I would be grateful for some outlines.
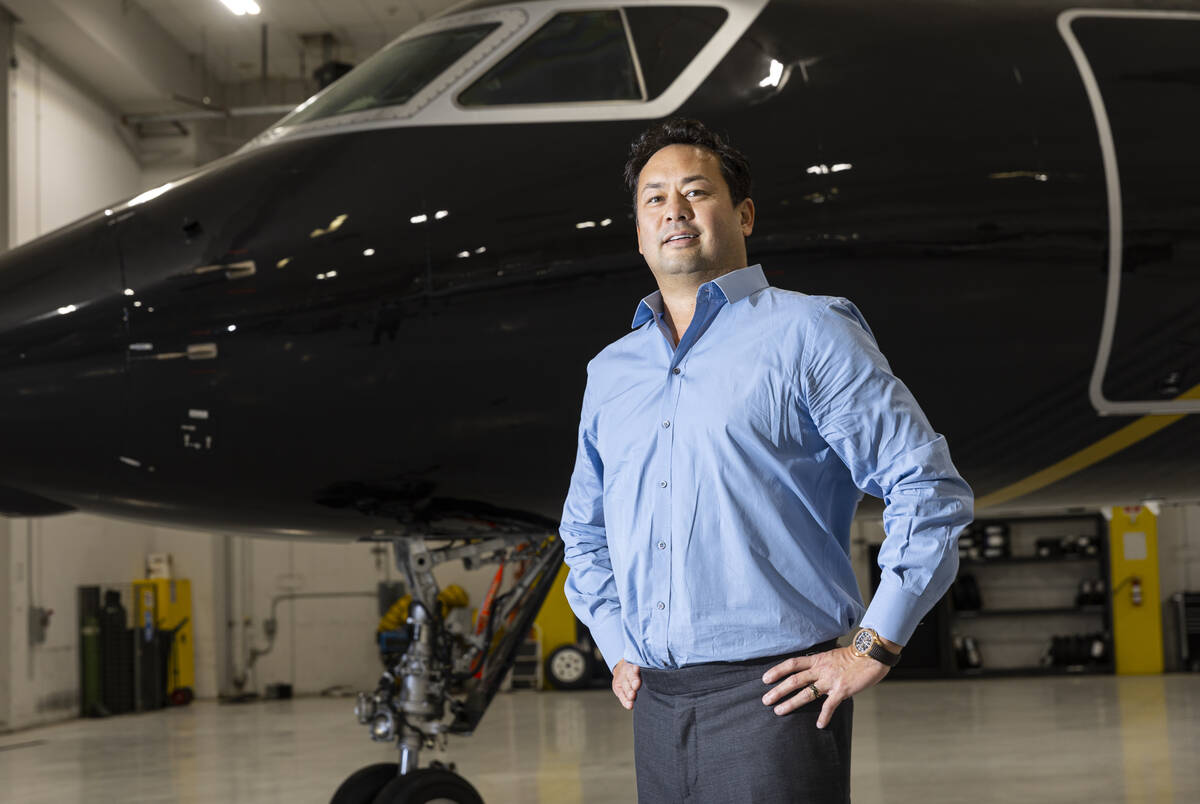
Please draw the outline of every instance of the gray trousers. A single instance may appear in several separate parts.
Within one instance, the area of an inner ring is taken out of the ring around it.
[[[772,687],[761,682],[766,670],[791,656],[821,652],[837,647],[835,640],[794,654],[736,662],[693,665],[673,670],[641,669],[642,685],[634,702],[635,761],[639,804],[849,804],[853,699],[839,705],[826,729],[815,728],[824,697],[783,716],[774,715],[773,707],[762,704],[761,697]]]

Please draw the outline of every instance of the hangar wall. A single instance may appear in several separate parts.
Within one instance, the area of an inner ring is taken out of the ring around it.
[[[270,615],[272,597],[287,593],[364,592],[368,597],[337,599],[298,599],[282,603],[275,612],[280,626],[273,650],[259,661],[246,689],[261,692],[267,683],[291,683],[297,694],[316,694],[339,687],[351,692],[375,687],[380,669],[373,639],[379,617],[374,596],[377,581],[396,577],[389,553],[374,556],[371,545],[265,539],[171,529],[83,514],[72,514],[45,518],[0,520],[0,732],[76,716],[79,692],[77,586],[93,584],[116,586],[143,576],[147,553],[171,553],[175,575],[192,581],[196,695],[205,699],[230,690],[227,677],[243,670],[246,645],[264,648],[263,620]],[[476,606],[491,579],[487,570],[467,573],[457,564],[438,569],[439,581],[464,585]],[[35,606],[54,610],[43,644],[31,644],[28,611]],[[230,607],[226,612],[225,589],[229,589]],[[232,673],[224,673],[227,660],[232,660]]]
[[[395,568],[390,547],[384,545],[332,543],[266,539],[239,538],[234,540],[235,602],[239,634],[234,634],[235,664],[241,670],[246,642],[264,648],[263,620],[271,615],[272,598],[293,593],[299,595],[357,591],[365,596],[340,598],[301,597],[281,602],[276,609],[278,629],[273,650],[258,661],[249,684],[260,692],[267,683],[290,683],[297,694],[317,694],[339,688],[350,691],[371,690],[377,684],[381,668],[374,640],[379,617],[376,595],[378,582],[401,579]],[[496,568],[466,572],[458,561],[438,567],[435,573],[442,587],[455,582],[467,590],[472,608],[479,607]]]
[[[0,519],[0,718],[0,732],[76,716],[79,686],[76,586],[88,584],[117,585],[142,576],[147,552],[171,552],[175,575],[192,580],[197,697],[208,698],[233,690],[228,678],[244,671],[247,647],[266,647],[263,622],[271,614],[272,599],[279,595],[357,591],[364,596],[339,599],[301,598],[281,602],[275,611],[279,629],[271,652],[260,659],[245,688],[261,693],[268,683],[290,683],[298,695],[374,688],[380,669],[373,639],[378,619],[376,583],[397,578],[390,551],[374,552],[376,545],[281,540],[177,530],[79,513],[40,519]],[[457,562],[437,568],[440,584],[460,583],[469,593],[472,608],[480,605],[495,568],[467,572]],[[43,645],[30,645],[28,616],[31,605],[55,610]],[[860,584],[865,586],[865,543],[881,530],[875,522],[858,523],[853,541]]]
[[[130,146],[119,132],[116,115],[105,103],[54,62],[36,43],[18,40],[14,49],[18,67],[9,74],[10,103],[9,130],[11,245],[15,246],[44,234],[120,199],[144,190],[142,171]]]
[[[262,621],[270,615],[272,598],[289,593],[361,592],[365,596],[340,599],[304,598],[282,602],[277,608],[278,631],[273,651],[260,659],[246,689],[261,693],[267,683],[291,683],[297,695],[373,688],[380,670],[372,637],[379,617],[374,595],[378,581],[397,578],[389,553],[375,554],[371,544],[346,544],[267,539],[177,530],[80,514],[39,519],[0,519],[0,732],[75,716],[78,698],[78,642],[75,591],[77,585],[125,583],[142,575],[146,552],[171,552],[176,576],[192,579],[197,693],[203,699],[231,690],[222,679],[224,666],[231,661],[231,675],[243,671],[247,646],[266,647]],[[1163,606],[1176,591],[1200,587],[1200,506],[1165,506],[1159,524]],[[438,568],[442,584],[459,583],[469,591],[472,606],[478,606],[493,574],[487,569],[466,573],[458,563]],[[879,521],[859,520],[852,539],[854,567],[866,597],[865,544],[883,537]],[[28,613],[31,604],[55,610],[43,645],[30,645]],[[1176,669],[1169,614],[1165,614],[1167,669]]]
[[[0,580],[0,590],[5,596],[0,611],[7,613],[7,666],[0,669],[0,679],[7,683],[7,714],[0,701],[0,729],[22,727],[75,716],[78,711],[79,677],[77,586],[94,584],[117,586],[144,575],[145,555],[149,552],[172,552],[179,568],[206,581],[193,587],[195,647],[198,655],[214,655],[216,622],[213,616],[212,541],[210,536],[79,514],[35,519],[0,519],[0,569],[7,570]],[[29,611],[34,606],[53,610],[43,643],[31,644]],[[215,696],[215,659],[196,663],[196,683],[199,694]]]

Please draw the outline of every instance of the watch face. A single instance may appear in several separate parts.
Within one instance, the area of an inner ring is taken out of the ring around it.
[[[868,631],[862,630],[855,636],[854,643],[854,648],[860,654],[865,654],[869,652],[874,642],[874,636]]]

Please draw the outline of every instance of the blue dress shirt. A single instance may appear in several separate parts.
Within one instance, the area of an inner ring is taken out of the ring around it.
[[[742,660],[798,651],[848,632],[859,621],[896,643],[905,644],[921,618],[946,591],[958,570],[956,536],[973,518],[973,494],[952,464],[945,438],[933,430],[911,393],[892,373],[861,313],[844,297],[813,296],[769,287],[760,265],[734,271],[699,286],[694,318],[676,348],[665,321],[659,291],[641,299],[629,333],[600,352],[588,365],[576,460],[560,528],[570,571],[565,585],[568,602],[591,632],[610,668],[621,659],[644,667],[671,668],[705,662]],[[880,586],[866,614],[849,558],[849,529],[863,491],[886,500]]]

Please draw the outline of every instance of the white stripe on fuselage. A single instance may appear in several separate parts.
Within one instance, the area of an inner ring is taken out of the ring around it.
[[[401,41],[445,29],[490,22],[499,23],[499,27],[404,104],[377,108],[289,126],[286,117],[242,148],[246,151],[284,140],[393,127],[601,121],[654,119],[671,115],[692,95],[758,16],[769,0],[619,0],[610,4],[591,0],[555,0],[499,6],[460,13],[449,13],[412,28],[394,41]],[[455,97],[552,17],[562,11],[637,7],[710,6],[726,9],[728,16],[723,25],[670,86],[654,100],[557,103],[468,108],[458,105]]]

